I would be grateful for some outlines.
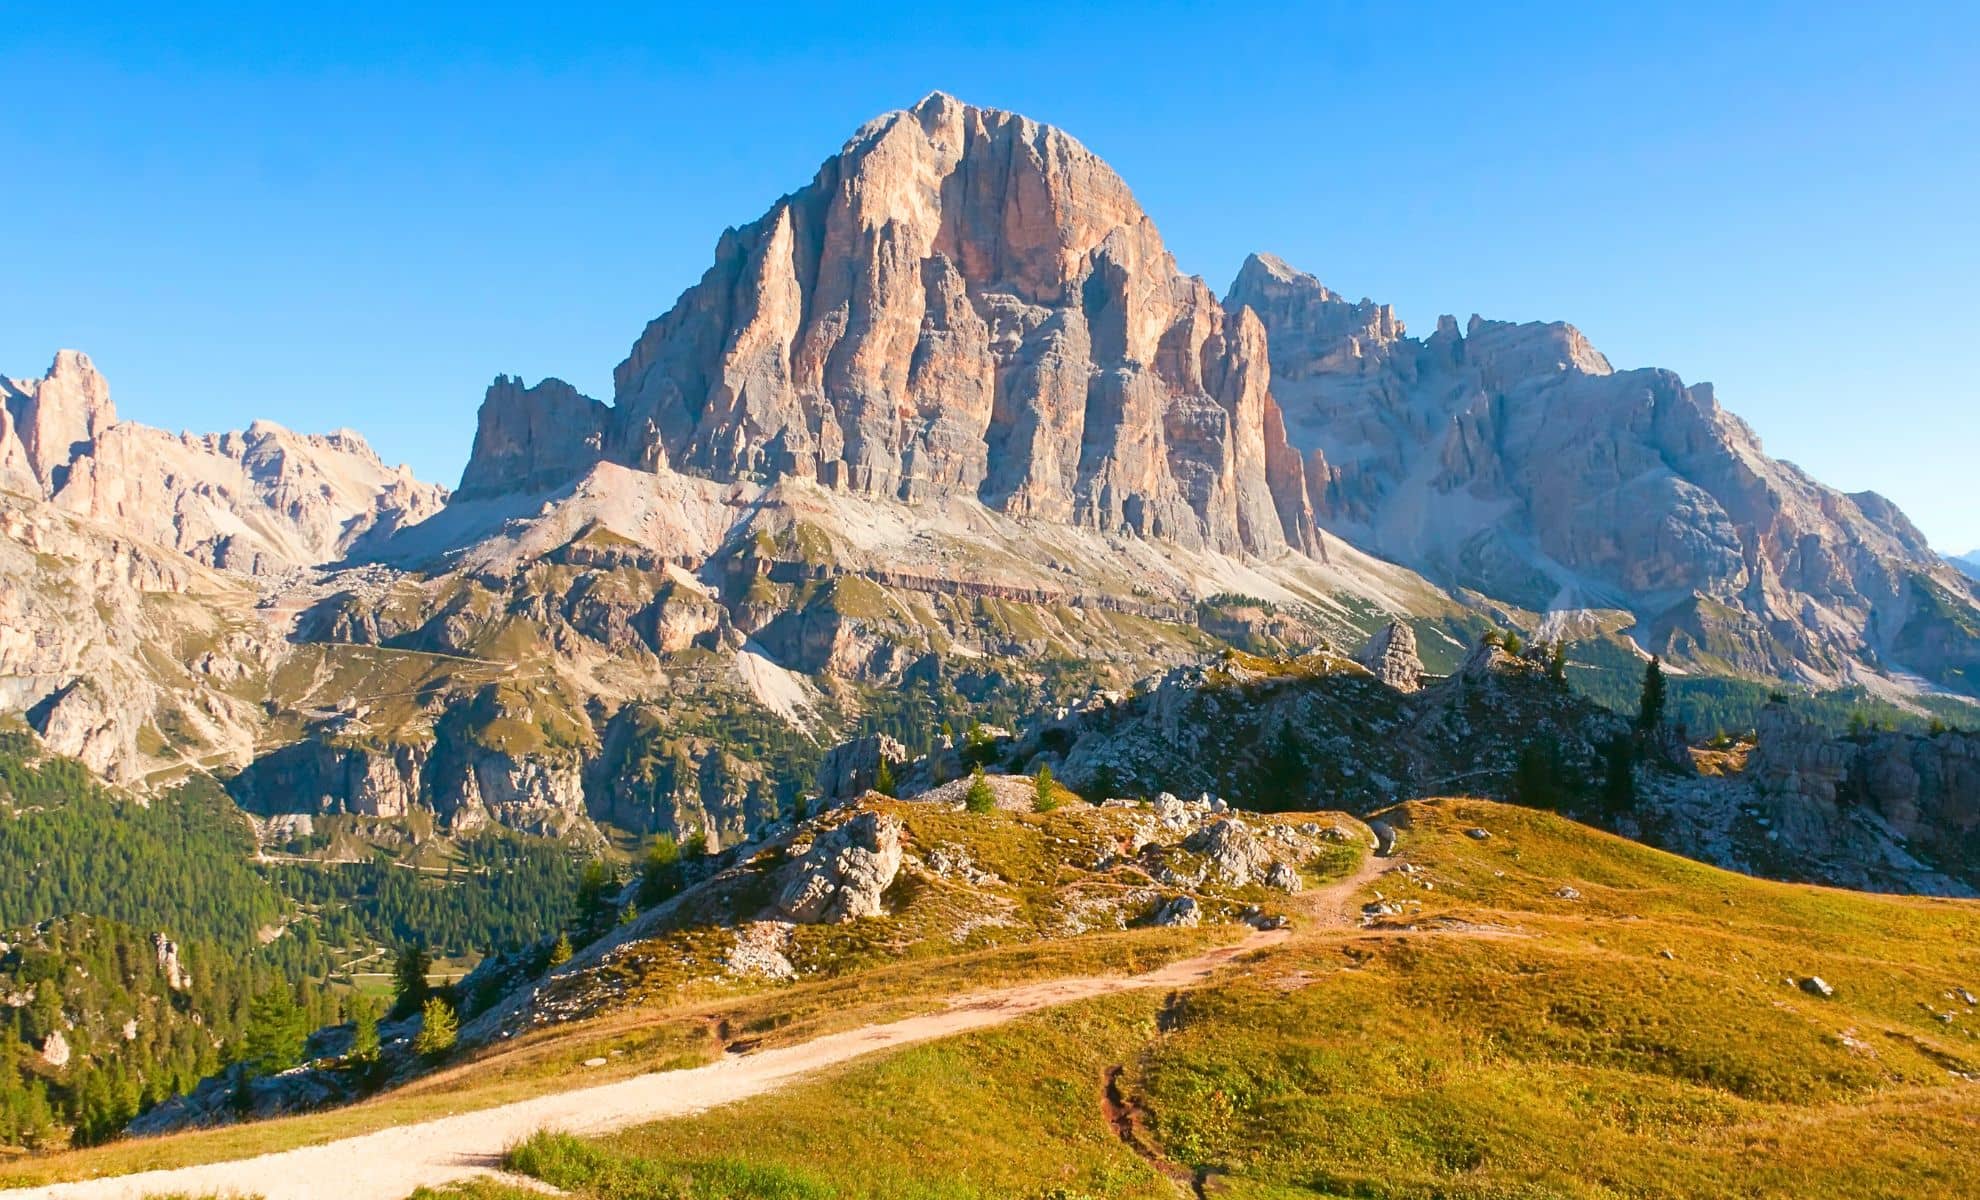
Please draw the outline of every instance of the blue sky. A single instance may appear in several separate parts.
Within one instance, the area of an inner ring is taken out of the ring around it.
[[[558,375],[599,396],[636,333],[704,270],[718,234],[804,182],[862,121],[937,88],[1064,126],[1121,170],[1187,269],[1223,288],[1249,250],[1272,250],[1349,294],[1388,300],[1420,332],[1441,313],[1573,320],[1620,366],[1657,365],[1706,381],[1781,454],[1838,486],[1892,495],[1944,550],[1980,547],[1980,384],[1971,359],[1980,312],[1980,5],[1776,5],[1026,4],[657,7],[427,6],[411,17],[390,6],[62,6],[1,1],[0,373],[38,374],[59,345],[92,353],[126,416],[173,428],[226,429],[262,415],[299,428],[356,427],[392,460],[451,484],[465,458],[481,391],[494,374]]]

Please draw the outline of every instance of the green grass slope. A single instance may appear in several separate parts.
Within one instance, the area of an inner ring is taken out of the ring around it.
[[[1355,929],[1305,928],[1209,985],[1180,994],[1122,994],[849,1067],[772,1096],[587,1142],[546,1134],[512,1152],[511,1165],[578,1195],[609,1198],[786,1196],[935,1197],[1426,1197],[1969,1196],[1980,1138],[1980,1047],[1962,990],[1980,988],[1980,904],[1861,895],[1759,881],[1712,870],[1539,813],[1476,801],[1433,801],[1399,808],[1402,870],[1372,885],[1396,911]],[[1834,988],[1826,999],[1803,985],[1817,975]]]

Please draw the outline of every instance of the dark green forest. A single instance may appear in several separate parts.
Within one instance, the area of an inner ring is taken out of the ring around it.
[[[334,945],[384,944],[398,946],[420,943],[443,955],[516,950],[548,930],[565,927],[573,915],[581,865],[568,849],[551,842],[489,833],[461,844],[461,860],[444,868],[417,869],[387,860],[350,864],[281,864],[268,867],[269,879],[282,894],[303,904],[316,918],[320,937]]]
[[[253,829],[221,787],[203,776],[143,802],[101,785],[81,764],[44,754],[26,731],[0,728],[0,996],[0,1145],[39,1147],[96,1142],[116,1135],[133,1116],[233,1062],[293,1065],[305,1031],[342,1020],[356,993],[331,983],[341,962],[370,947],[428,947],[449,955],[517,948],[576,919],[584,864],[558,843],[495,833],[462,843],[457,862],[420,872],[388,862],[256,865]],[[269,1042],[290,1048],[270,1056]]]

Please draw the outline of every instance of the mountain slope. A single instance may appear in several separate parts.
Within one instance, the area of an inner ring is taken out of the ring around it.
[[[1709,383],[1690,386],[1667,370],[1617,371],[1569,324],[1442,320],[1429,339],[1410,338],[1387,306],[1349,302],[1277,259],[1255,255],[1246,262],[1226,297],[1226,309],[1255,311],[1268,333],[1273,383],[1293,442],[1306,457],[1312,508],[1323,527],[1373,552],[1413,566],[1449,587],[1468,588],[1533,609],[1624,608],[1636,614],[1638,642],[1674,660],[1719,672],[1792,678],[1829,687],[1888,668],[1972,693],[1980,681],[1980,606],[1970,582],[1945,567],[1902,513],[1875,493],[1843,494],[1766,455],[1750,428],[1720,406]]]
[[[1251,1196],[1496,1197],[1964,1195],[1965,1158],[1975,1150],[1972,1020],[1974,906],[1862,897],[1728,876],[1537,813],[1478,801],[1416,802],[1386,816],[1402,828],[1396,862],[1372,887],[1402,911],[1338,933],[1297,921],[1288,941],[1256,951],[1202,985],[1165,995],[1126,993],[992,1031],[908,1051],[741,1104],[599,1139],[538,1138],[508,1163],[582,1196],[612,1196],[612,1180],[663,1179],[713,1191],[738,1175],[798,1194],[912,1193],[964,1177],[993,1195]]]
[[[946,847],[946,873],[889,894],[884,914],[806,931],[863,953],[781,984],[732,971],[720,952],[734,932],[647,948],[670,985],[656,993],[618,988],[596,962],[572,961],[570,980],[594,979],[604,1009],[469,1053],[463,1062],[371,1104],[267,1126],[205,1132],[12,1167],[7,1182],[33,1183],[243,1158],[166,1177],[75,1184],[65,1196],[128,1194],[143,1183],[301,1195],[330,1148],[257,1163],[251,1156],[573,1087],[595,1089],[488,1113],[498,1138],[535,1113],[623,1130],[600,1138],[541,1135],[512,1150],[506,1164],[582,1197],[645,1194],[915,1195],[967,1181],[984,1195],[1171,1196],[1199,1184],[1207,1194],[1425,1196],[1963,1195],[1965,1159],[1972,1154],[1975,905],[1835,892],[1728,875],[1540,813],[1482,801],[1431,800],[1386,811],[1397,849],[1347,877],[1347,920],[1329,883],[1273,902],[1293,917],[1288,933],[1261,938],[1237,926],[1099,931],[1046,943],[1025,956],[940,945],[947,926],[919,926],[909,914],[1006,881],[971,883],[957,861],[1007,870],[1015,833],[1030,876],[1078,880],[1091,869],[1087,818],[1148,817],[1145,809],[1070,809],[1044,816],[929,811]],[[1133,986],[1151,965],[1246,938],[1213,974]],[[747,1082],[719,1098],[738,1099],[771,1076],[774,1089],[697,1114],[679,1115],[678,1096],[725,1077]],[[495,1149],[457,1115],[431,1131],[462,1150]],[[882,1052],[808,1078],[802,1064],[838,1062],[848,1042]],[[915,1046],[915,1029],[997,1025]],[[357,1186],[371,1186],[386,1156],[358,1156]],[[936,861],[921,844],[902,871]],[[531,1194],[478,1184],[480,1198]],[[891,961],[889,944],[909,947],[912,962]]]

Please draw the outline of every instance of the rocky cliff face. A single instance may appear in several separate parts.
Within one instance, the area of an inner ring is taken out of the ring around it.
[[[527,394],[500,380],[485,405],[464,493],[552,489],[574,477],[588,458],[722,479],[804,478],[847,491],[914,502],[962,496],[1001,512],[1229,551],[1316,550],[1302,462],[1289,446],[1270,388],[1264,331],[1255,318],[1227,314],[1201,280],[1183,277],[1120,177],[1068,135],[1012,114],[975,108],[939,94],[864,127],[812,180],[753,223],[723,235],[713,268],[642,334],[615,373],[615,402],[607,411],[552,380]]]
[[[322,435],[297,434],[268,422],[256,422],[243,432],[180,436],[117,419],[108,385],[85,354],[64,350],[41,380],[0,380],[5,416],[0,418],[0,487],[49,501],[55,506],[188,555],[203,564],[260,576],[338,559],[360,544],[422,520],[440,509],[447,497],[444,489],[415,480],[405,467],[387,468],[359,435],[345,430]]]
[[[239,693],[266,672],[276,650],[266,628],[252,616],[253,594],[238,580],[193,562],[181,554],[20,496],[0,494],[0,711],[21,713],[55,753],[78,759],[110,779],[126,783],[146,774],[163,730],[172,730],[182,751],[213,766],[248,759],[262,715]]]
[[[1225,299],[1228,310],[1253,310],[1268,332],[1273,382],[1293,443],[1305,454],[1311,505],[1324,528],[1436,578],[1535,608],[1622,607],[1638,614],[1637,639],[1681,661],[1752,675],[1790,675],[1826,683],[1849,678],[1863,663],[1903,667],[1960,687],[1975,660],[1976,604],[1970,585],[1942,564],[1899,510],[1875,493],[1843,494],[1766,455],[1750,428],[1720,406],[1709,383],[1689,386],[1667,370],[1616,371],[1571,325],[1444,320],[1428,339],[1409,338],[1388,307],[1347,301],[1278,260],[1255,255],[1244,266]]]
[[[1795,720],[1784,706],[1774,705],[1764,711],[1744,774],[1767,804],[1783,837],[1826,844],[1850,814],[1864,816],[1939,863],[1972,875],[1980,860],[1980,735],[1951,731],[1932,735],[1886,732],[1836,739]]]

